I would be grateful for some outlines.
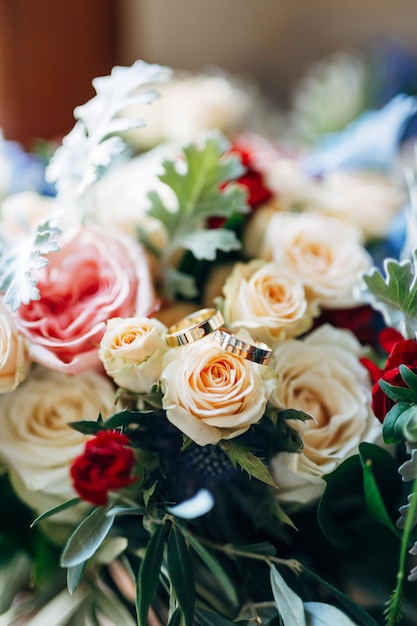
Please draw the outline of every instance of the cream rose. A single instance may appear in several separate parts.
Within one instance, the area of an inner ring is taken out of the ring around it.
[[[313,332],[304,340],[290,340],[282,343],[275,351],[273,357],[275,369],[278,375],[279,384],[270,401],[274,406],[302,410],[314,418],[305,422],[293,419],[291,423],[300,433],[305,444],[301,453],[278,453],[271,463],[271,469],[279,489],[278,498],[285,502],[305,504],[318,498],[324,489],[325,482],[322,476],[332,471],[345,459],[358,452],[358,446],[363,441],[376,441],[381,435],[381,425],[371,411],[371,385],[367,372],[358,360],[363,348],[350,332],[337,329],[329,325],[324,325]]]
[[[166,411],[168,420],[200,446],[216,443],[221,439],[234,438],[248,430],[251,425],[259,421],[264,413],[267,401],[276,384],[276,378],[271,369],[251,362],[226,352],[209,337],[183,347],[169,350],[164,356],[161,383],[163,394],[163,407]],[[246,335],[241,337],[246,341]]]
[[[222,302],[222,309],[226,325],[233,331],[244,327],[255,340],[267,343],[272,346],[281,340],[299,335],[311,327],[314,315],[318,314],[318,308],[317,304],[307,299],[302,281],[292,270],[275,262],[267,262],[260,260],[255,260],[246,264],[238,263],[234,267],[223,288],[224,298]]]
[[[269,188],[275,192],[283,209],[314,212],[338,218],[359,229],[365,239],[386,236],[392,218],[405,202],[404,190],[394,181],[382,173],[364,170],[340,170],[328,172],[318,179],[311,176],[303,171],[301,161],[285,159],[279,159],[266,165],[265,177]]]
[[[99,351],[99,357],[103,364],[108,375],[114,380],[116,384],[133,392],[140,393],[148,393],[154,384],[158,382],[162,369],[162,356],[168,348],[165,338],[167,328],[157,320],[142,316],[123,319],[115,318],[108,320],[106,331],[101,341]]]
[[[360,232],[339,220],[328,217],[310,214],[274,213],[267,227],[260,256],[268,260],[272,259],[293,269],[303,281],[308,298],[317,299],[320,305],[329,308],[343,308],[357,306],[358,302],[354,295],[354,290],[359,284],[361,274],[371,267],[372,259],[360,242]]]
[[[100,411],[104,419],[114,411],[114,387],[108,379],[94,371],[88,371],[72,376],[49,370],[40,366],[36,366],[29,377],[14,392],[0,396],[0,462],[8,469],[14,489],[19,497],[39,514],[75,496],[70,480],[69,467],[74,458],[81,453],[86,440],[85,436],[69,427],[70,422],[85,420],[96,420]],[[61,513],[59,518],[50,518],[57,521],[73,520],[75,512],[70,508],[65,514]]]
[[[0,299],[0,394],[6,393],[14,390],[26,377],[30,363],[25,338],[16,329],[12,316],[4,303]]]

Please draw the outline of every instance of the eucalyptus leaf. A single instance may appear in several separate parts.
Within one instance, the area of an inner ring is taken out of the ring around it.
[[[147,545],[144,558],[141,563],[138,575],[137,582],[136,608],[137,612],[138,626],[148,626],[148,611],[155,596],[159,580],[161,567],[164,553],[165,537],[166,530],[165,525],[161,524],[156,529]]]
[[[71,596],[77,588],[82,578],[86,565],[86,561],[74,566],[68,567],[67,572],[67,588]]]
[[[61,557],[61,567],[72,567],[81,563],[87,560],[95,553],[102,543],[110,530],[114,522],[114,516],[107,516],[108,507],[102,506],[94,509],[79,525],[74,531],[70,537],[65,547]]]
[[[409,388],[405,387],[401,387],[395,386],[387,382],[381,378],[378,382],[381,389],[384,393],[386,395],[395,402],[413,403],[417,403],[417,394]]]
[[[287,584],[275,566],[270,563],[270,580],[273,594],[276,605],[282,620],[283,626],[307,626],[303,603],[301,599]]]
[[[122,505],[118,505],[111,508],[107,511],[107,516],[114,516],[114,517],[126,515],[142,515],[146,514],[146,507],[140,506]]]
[[[217,559],[185,528],[182,525],[177,527],[184,536],[190,545],[210,571],[218,582],[220,586],[231,602],[233,606],[238,606],[238,598],[235,586]]]
[[[82,502],[81,498],[75,497],[45,512],[40,515],[31,523],[30,527],[32,528],[40,522],[62,511],[72,507]]]
[[[170,579],[180,607],[184,617],[185,626],[192,626],[194,617],[195,597],[195,587],[193,569],[192,563],[188,549],[183,536],[177,526],[173,526],[168,539],[167,548],[167,562]]]
[[[400,374],[404,381],[407,385],[414,393],[417,401],[417,374],[404,364],[400,364],[399,368]]]
[[[167,626],[181,626],[182,613],[181,612],[179,608],[177,607],[173,613],[169,621]]]
[[[339,609],[331,605],[320,602],[306,602],[304,605],[307,621],[307,626],[357,626],[357,624],[351,620],[348,616]]]
[[[390,444],[403,442],[405,438],[404,430],[409,422],[411,422],[417,416],[417,404],[410,405],[409,403],[399,402],[390,409],[385,416],[383,425],[382,432],[385,443]]]
[[[387,470],[391,465],[392,471],[396,476],[396,472],[392,458],[388,452],[382,448],[374,444],[364,442],[359,445],[359,454],[363,469],[364,491],[366,505],[370,513],[374,519],[388,528],[399,537],[399,533],[388,512],[376,479],[375,473],[382,468],[384,472],[384,479]],[[388,480],[383,480],[385,486]]]
[[[251,476],[277,489],[278,488],[269,471],[259,458],[242,447],[235,443],[228,441],[223,441],[220,446],[230,459],[234,466],[238,465]]]

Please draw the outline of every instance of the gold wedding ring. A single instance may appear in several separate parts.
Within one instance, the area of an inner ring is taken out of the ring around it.
[[[186,316],[177,323],[170,327],[166,335],[166,340],[169,346],[174,347],[182,346],[196,341],[212,333],[221,327],[224,322],[223,316],[217,309],[211,308],[204,308]]]
[[[212,335],[212,339],[221,346],[221,348],[228,352],[246,359],[252,362],[264,365],[268,363],[272,353],[272,351],[265,343],[259,342],[255,342],[255,344],[250,344],[245,342],[234,335],[222,330],[216,330]]]

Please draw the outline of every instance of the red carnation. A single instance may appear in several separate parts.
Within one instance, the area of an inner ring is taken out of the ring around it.
[[[404,339],[401,334],[391,328],[387,328],[380,333],[380,342],[381,346],[388,354],[384,369],[380,368],[367,359],[362,359],[362,362],[367,368],[374,384],[372,390],[372,406],[374,413],[379,420],[383,422],[387,413],[396,402],[387,397],[380,387],[379,382],[381,378],[392,385],[396,386],[405,387],[406,385],[400,374],[399,367],[402,363],[407,366],[414,372],[417,373],[417,341],[409,339]]]
[[[125,435],[115,431],[102,431],[86,443],[84,453],[76,458],[71,465],[70,472],[74,488],[81,498],[98,506],[106,504],[109,491],[123,488],[135,482],[136,478],[131,476],[132,471],[135,464],[135,456],[132,448],[126,446],[131,442]]]

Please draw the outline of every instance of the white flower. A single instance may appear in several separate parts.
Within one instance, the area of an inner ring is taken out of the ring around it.
[[[11,313],[0,299],[0,394],[6,393],[13,390],[25,379],[30,363],[25,338],[18,331],[14,323]]]
[[[265,232],[260,256],[268,260],[272,259],[291,268],[299,275],[305,286],[308,298],[317,300],[320,305],[329,308],[341,308],[357,306],[358,302],[354,295],[354,290],[359,284],[361,275],[371,267],[372,259],[360,242],[360,233],[340,220],[320,215],[284,213],[273,213]]]
[[[108,320],[106,331],[100,343],[99,356],[108,374],[119,386],[137,393],[149,393],[153,385],[158,382],[162,369],[162,356],[168,348],[165,338],[167,328],[157,320],[142,316],[129,318],[113,318]]]
[[[288,211],[294,210],[321,214],[340,219],[358,229],[365,240],[386,236],[392,219],[405,202],[404,190],[386,175],[380,172],[365,170],[342,170],[330,171],[318,179],[303,171],[301,161],[282,158],[265,164],[265,177],[267,185],[275,192],[281,209]]]
[[[95,371],[87,371],[74,376],[64,374],[37,366],[26,380],[14,392],[0,396],[0,460],[10,473],[12,484],[18,496],[29,506],[37,512],[41,513],[76,496],[70,482],[69,467],[74,458],[82,452],[86,440],[85,436],[69,427],[70,422],[85,420],[96,420],[100,411],[104,419],[114,411],[114,388],[111,382]],[[72,508],[51,520],[56,521],[73,520],[75,513]]]
[[[254,260],[247,264],[237,263],[234,267],[223,288],[224,298],[222,305],[222,309],[226,325],[232,330],[246,329],[254,339],[268,344],[272,346],[281,340],[299,335],[311,327],[314,315],[318,314],[318,308],[316,304],[308,301],[305,292],[304,286],[299,276],[291,269],[275,262],[267,262],[260,260]]]
[[[46,219],[58,205],[56,199],[41,195],[34,191],[24,191],[9,196],[1,203],[1,224],[2,234],[9,240],[14,241],[19,237],[28,233],[39,223]]]
[[[179,74],[174,80],[158,85],[158,92],[162,95],[160,99],[153,102],[152,107],[146,110],[146,126],[136,131],[129,131],[128,136],[130,142],[141,150],[148,149],[166,140],[176,141],[182,144],[195,140],[201,131],[214,128],[229,132],[238,127],[249,112],[251,98],[249,93],[235,84],[225,76],[219,75],[203,75]]]
[[[171,349],[164,355],[161,385],[164,394],[163,407],[166,411],[168,420],[200,446],[213,444],[222,439],[234,438],[248,430],[251,425],[257,423],[263,416],[268,398],[276,384],[276,377],[270,369],[226,352],[208,337],[182,347]]]
[[[277,390],[271,397],[271,403],[278,407],[298,409],[309,414],[314,418],[306,421],[292,420],[290,424],[300,432],[304,445],[301,453],[278,453],[271,463],[271,470],[279,488],[278,497],[283,502],[306,504],[318,498],[324,490],[325,482],[322,475],[332,472],[345,459],[358,452],[358,446],[363,441],[374,441],[380,437],[381,425],[371,411],[371,386],[366,370],[358,360],[363,348],[350,332],[324,325],[313,332],[304,340],[291,340],[284,342],[273,352],[274,366],[279,378]]]

